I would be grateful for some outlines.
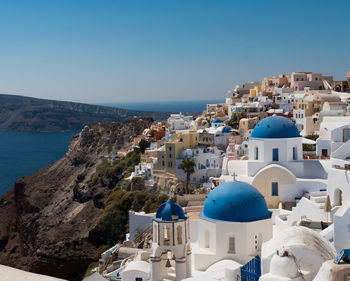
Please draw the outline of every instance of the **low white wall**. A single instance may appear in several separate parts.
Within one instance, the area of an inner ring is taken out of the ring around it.
[[[155,213],[151,213],[149,214],[137,212],[129,211],[129,225],[130,241],[133,241],[135,237],[136,232],[138,229],[143,230],[145,230],[151,226],[152,220],[155,215]]]

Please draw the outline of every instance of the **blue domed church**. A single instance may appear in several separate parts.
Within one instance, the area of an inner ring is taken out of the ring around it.
[[[280,203],[295,203],[296,199],[309,192],[318,191],[326,188],[327,180],[327,173],[318,160],[303,160],[303,152],[302,139],[295,124],[287,118],[280,116],[271,116],[260,121],[255,127],[252,132],[248,142],[248,149],[249,151],[248,160],[230,161],[224,158],[223,168],[221,181],[232,181],[232,174],[239,180],[250,183],[261,192],[267,203],[269,208],[277,208]]]
[[[214,264],[223,260],[233,260],[240,264],[245,264],[260,253],[262,243],[272,238],[272,224],[271,213],[268,209],[264,198],[261,193],[250,184],[237,181],[223,183],[210,192],[205,202],[203,210],[199,215],[198,226],[198,245],[199,250],[193,251],[194,259],[194,268],[197,270],[205,270]]]
[[[211,280],[216,279],[235,280],[239,277],[241,267],[257,255],[261,254],[262,243],[272,239],[272,222],[271,213],[268,209],[264,198],[260,192],[251,185],[240,181],[222,183],[208,194],[202,211],[196,220],[189,221],[181,206],[170,200],[159,206],[152,223],[153,231],[151,262],[151,281],[168,280]]]

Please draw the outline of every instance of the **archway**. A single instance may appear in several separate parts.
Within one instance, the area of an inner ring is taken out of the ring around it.
[[[264,197],[269,208],[278,208],[280,200],[280,196],[285,197],[287,196],[292,197],[297,195],[297,193],[291,195],[291,190],[287,191],[282,190],[281,187],[283,185],[292,185],[295,183],[296,179],[295,175],[291,171],[284,167],[280,165],[276,164],[271,164],[261,169],[254,177],[252,184]]]
[[[342,204],[342,190],[338,188],[336,190],[335,188],[334,195],[334,204],[332,205],[337,206],[341,206]]]

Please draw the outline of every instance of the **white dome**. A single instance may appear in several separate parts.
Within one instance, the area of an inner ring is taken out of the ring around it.
[[[271,274],[283,277],[294,278],[298,276],[298,269],[294,259],[292,256],[280,256],[276,254],[272,257],[270,267],[270,272]]]
[[[323,262],[334,259],[336,254],[336,252],[332,244],[316,232],[305,227],[299,226],[294,226],[285,229],[276,235],[270,240],[266,242],[262,245],[262,259],[263,271],[264,273],[268,272],[269,264],[272,266],[272,261],[277,251],[284,248],[288,249],[295,259],[295,263],[299,265],[301,272],[309,275],[310,277],[314,278],[319,270]],[[264,269],[264,263],[266,267]]]

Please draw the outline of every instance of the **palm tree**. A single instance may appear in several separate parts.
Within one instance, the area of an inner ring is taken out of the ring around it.
[[[194,160],[188,157],[186,157],[180,165],[179,167],[183,170],[186,175],[186,184],[185,191],[188,195],[190,193],[189,191],[189,187],[190,177],[195,171],[195,164]]]

